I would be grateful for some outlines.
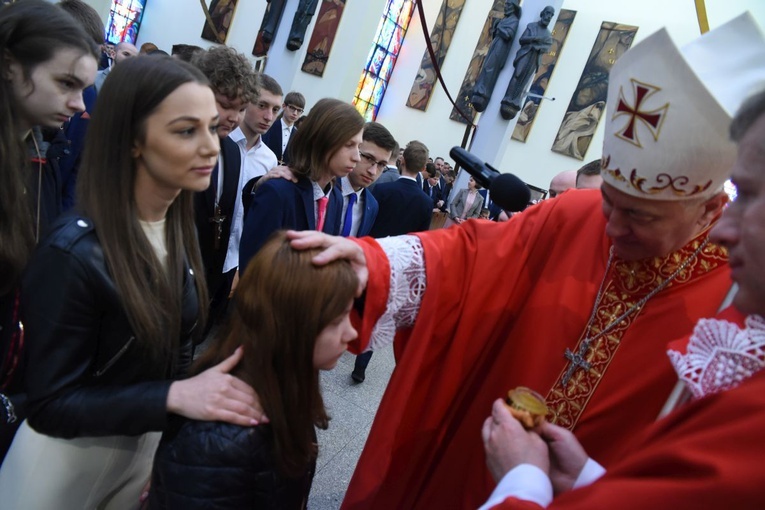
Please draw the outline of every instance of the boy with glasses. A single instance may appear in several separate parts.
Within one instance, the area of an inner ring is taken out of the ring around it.
[[[288,163],[285,159],[287,145],[291,137],[297,129],[294,125],[303,113],[305,108],[306,101],[304,96],[300,92],[291,91],[285,96],[280,119],[272,125],[270,129],[263,135],[263,141],[275,154],[280,164],[287,165]]]

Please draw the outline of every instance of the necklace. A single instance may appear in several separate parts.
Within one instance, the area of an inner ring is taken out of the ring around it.
[[[618,317],[609,324],[593,337],[585,338],[576,353],[567,348],[563,356],[571,363],[562,378],[562,386],[565,388],[577,369],[582,368],[586,370],[591,370],[591,363],[586,360],[586,356],[592,343],[601,338],[634,312],[639,310],[653,297],[668,286],[697,256],[709,242],[708,236],[699,246],[671,275]],[[604,276],[599,288],[591,314],[585,329],[585,334],[590,331],[603,295],[605,284],[609,274],[614,256],[612,245]]]

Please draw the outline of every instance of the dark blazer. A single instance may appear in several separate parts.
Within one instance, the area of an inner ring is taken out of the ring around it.
[[[442,187],[439,182],[434,186],[430,186],[429,182],[426,179],[423,185],[423,190],[433,201],[435,203],[441,200]]]
[[[281,165],[287,163],[285,159],[286,154],[282,154],[282,128],[281,119],[277,119],[265,134],[262,135],[262,140],[274,153]],[[290,140],[292,140],[297,129],[293,125],[291,133]]]
[[[374,193],[379,205],[379,212],[371,231],[370,235],[377,238],[429,230],[434,202],[426,195],[415,181],[404,177],[393,182],[381,184],[375,188]]]
[[[215,237],[214,224],[209,220],[214,216],[215,208],[215,187],[217,183],[217,164],[212,178],[210,187],[205,191],[196,193],[194,198],[195,206],[195,219],[201,252],[206,272],[206,280],[211,296],[215,294],[216,290],[223,280],[222,271],[227,252],[236,197],[238,192],[241,164],[241,155],[238,145],[227,136],[221,140],[221,149],[224,164],[223,187],[219,203],[225,218],[222,225],[222,233],[219,248],[215,250],[214,235]]]
[[[361,237],[369,235],[379,211],[379,206],[377,201],[368,188],[361,191],[361,196],[364,203],[364,208],[362,212],[362,217],[356,237]],[[336,193],[340,196],[341,208],[343,204],[342,187],[340,182],[333,189],[333,193]]]
[[[254,427],[246,427],[218,422],[203,422],[178,418],[164,435],[155,455],[149,504],[151,510],[171,510],[175,509],[202,510],[227,509],[298,510],[303,508],[308,496],[315,468],[315,459],[307,466],[302,476],[287,478],[278,471],[274,456],[271,426],[267,424]]]
[[[239,263],[240,273],[244,271],[248,262],[262,246],[274,231],[283,229],[304,230],[316,230],[312,182],[307,177],[300,177],[297,183],[285,179],[277,178],[270,179],[256,189],[249,208],[243,220],[243,228],[239,250]],[[342,196],[333,190],[329,195],[329,199],[323,232],[333,235],[339,235],[342,209]]]

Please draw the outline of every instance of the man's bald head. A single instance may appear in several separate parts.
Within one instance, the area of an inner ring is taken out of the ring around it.
[[[123,41],[116,46],[115,53],[114,63],[117,64],[124,60],[138,55],[139,51],[136,46],[128,42]]]
[[[575,188],[576,186],[576,181],[577,173],[575,169],[561,172],[552,178],[549,187],[549,198],[554,198],[565,190]]]

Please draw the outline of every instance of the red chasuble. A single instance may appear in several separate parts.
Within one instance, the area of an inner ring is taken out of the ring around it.
[[[343,509],[477,508],[485,502],[495,485],[486,467],[480,430],[494,400],[520,384],[555,398],[554,415],[558,421],[569,419],[575,433],[591,456],[607,467],[622,455],[623,444],[655,420],[677,379],[665,354],[668,341],[689,334],[698,318],[714,316],[730,285],[724,251],[708,243],[677,278],[629,318],[629,326],[616,328],[587,357],[597,363],[591,371],[578,370],[565,389],[560,381],[569,363],[564,356],[566,349],[575,351],[588,322],[599,287],[604,279],[610,249],[598,191],[572,191],[533,207],[504,224],[473,220],[459,227],[419,234],[424,250],[427,284],[415,326],[397,333],[395,347],[398,361],[343,504]],[[629,263],[614,261],[605,282],[601,308],[591,328],[603,327],[605,317],[631,306],[669,275],[700,245],[703,235],[664,259]],[[362,239],[370,273],[358,347],[366,344],[374,323],[384,311],[390,274],[387,258],[374,240]]]
[[[623,460],[615,463],[603,477],[590,486],[567,493],[555,499],[548,509],[566,510],[602,508],[626,510],[728,509],[745,510],[765,509],[765,470],[762,465],[765,454],[765,442],[762,437],[765,430],[765,371],[760,371],[738,387],[689,403],[653,426],[630,447]],[[509,498],[493,509],[500,510],[540,509],[539,505]],[[743,316],[731,311],[719,317],[743,325]]]

